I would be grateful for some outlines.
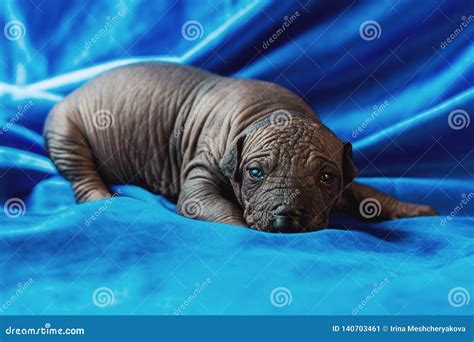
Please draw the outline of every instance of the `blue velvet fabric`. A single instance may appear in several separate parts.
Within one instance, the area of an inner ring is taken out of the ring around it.
[[[0,27],[8,27],[0,38],[0,178],[2,209],[0,215],[0,314],[392,314],[470,314],[474,305],[466,300],[474,291],[473,172],[473,124],[467,125],[474,110],[473,68],[474,44],[474,3],[470,1],[402,1],[260,2],[236,1],[207,2],[115,1],[55,1],[1,1],[0,6]],[[41,133],[47,113],[57,101],[96,75],[113,67],[146,60],[160,60],[193,65],[221,74],[261,79],[278,83],[302,96],[338,136],[353,143],[355,162],[360,170],[358,180],[394,195],[400,200],[430,204],[438,210],[441,216],[404,219],[369,225],[335,214],[330,229],[313,233],[288,235],[263,233],[239,227],[188,219],[175,214],[173,204],[136,186],[114,186],[121,196],[110,200],[76,205],[69,185],[57,172],[45,153]],[[191,19],[196,31],[181,29]],[[11,27],[11,20],[19,21],[23,26]]]

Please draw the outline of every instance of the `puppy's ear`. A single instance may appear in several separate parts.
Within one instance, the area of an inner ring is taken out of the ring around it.
[[[246,134],[241,134],[234,139],[234,140],[229,146],[225,152],[224,156],[221,159],[219,163],[219,167],[222,174],[232,180],[237,181],[238,179],[238,167],[241,157],[243,142],[245,138]]]
[[[343,157],[342,161],[343,181],[343,185],[344,187],[352,181],[357,175],[357,170],[353,162],[352,157],[352,146],[350,142],[344,142],[343,145]]]
[[[253,132],[260,128],[272,125],[273,123],[271,118],[267,118],[262,120],[261,120],[254,123],[249,126],[234,139],[228,147],[219,163],[219,167],[222,174],[230,179],[235,182],[238,182],[239,179],[238,168],[242,155],[242,151],[243,145],[245,138]]]

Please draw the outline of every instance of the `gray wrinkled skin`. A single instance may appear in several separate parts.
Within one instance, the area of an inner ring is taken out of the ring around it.
[[[400,202],[371,188],[350,181],[356,176],[352,162],[350,144],[341,141],[317,119],[316,115],[307,104],[294,94],[275,84],[254,80],[221,77],[192,67],[161,63],[143,63],[115,69],[91,81],[68,96],[54,107],[48,117],[44,132],[48,153],[58,169],[71,183],[78,203],[111,197],[107,184],[135,184],[162,195],[177,203],[177,212],[188,217],[249,227],[260,230],[278,232],[311,231],[327,227],[329,215],[334,208],[360,217],[359,202],[368,197],[375,198],[380,204],[379,219],[436,214],[431,207]],[[249,169],[257,166],[264,171],[264,177],[257,179],[250,177]],[[320,181],[322,174],[331,174],[331,182],[327,184]],[[275,215],[284,217],[277,220]]]

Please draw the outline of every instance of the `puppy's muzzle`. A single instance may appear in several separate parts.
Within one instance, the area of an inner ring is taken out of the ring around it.
[[[292,210],[283,212],[273,215],[273,218],[271,222],[271,231],[275,232],[286,233],[293,233],[304,232],[309,222],[309,217],[307,213],[303,210]]]

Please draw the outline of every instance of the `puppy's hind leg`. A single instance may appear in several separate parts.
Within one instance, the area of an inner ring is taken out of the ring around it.
[[[390,220],[400,218],[422,216],[434,216],[438,214],[431,206],[419,204],[407,203],[399,201],[394,198],[371,187],[354,182],[351,182],[344,190],[336,206],[336,209],[356,217],[360,219],[375,222],[385,220]]]
[[[96,171],[97,167],[94,161],[93,154],[87,143],[86,139],[74,123],[67,118],[65,112],[61,112],[56,109],[51,112],[45,127],[44,135],[46,144],[46,148],[51,159],[61,174],[71,182],[76,200],[79,203],[111,197],[110,192]]]

